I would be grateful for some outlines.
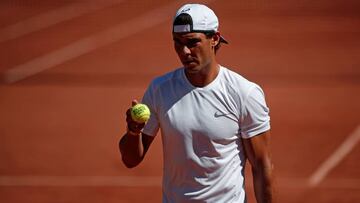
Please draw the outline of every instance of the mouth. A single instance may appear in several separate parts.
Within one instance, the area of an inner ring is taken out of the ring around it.
[[[196,61],[192,59],[188,59],[190,60],[184,60],[183,63],[185,66],[190,65],[195,65],[196,63]]]

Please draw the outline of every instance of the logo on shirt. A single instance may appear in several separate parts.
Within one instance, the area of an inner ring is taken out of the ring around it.
[[[214,117],[216,118],[226,116],[230,114],[231,113],[224,113],[217,111],[214,113]]]

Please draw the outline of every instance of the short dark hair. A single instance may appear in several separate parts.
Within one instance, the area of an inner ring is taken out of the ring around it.
[[[193,23],[192,19],[190,15],[185,13],[183,13],[178,16],[176,18],[173,23],[173,25],[185,25],[189,24],[191,27],[193,24]]]
[[[208,39],[212,38],[216,33],[214,32],[206,32],[204,33]],[[215,53],[218,51],[221,46],[220,40],[215,46],[214,49],[215,49]]]

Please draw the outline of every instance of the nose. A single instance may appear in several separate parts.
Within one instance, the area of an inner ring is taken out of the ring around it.
[[[190,49],[186,46],[183,47],[183,52],[185,55],[189,55],[191,53]]]
[[[186,56],[191,54],[191,50],[185,45],[177,47],[176,48],[176,49],[179,55]]]

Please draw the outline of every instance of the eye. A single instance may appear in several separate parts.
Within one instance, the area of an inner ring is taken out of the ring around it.
[[[180,40],[176,39],[172,40],[174,41],[174,45],[175,47],[179,47],[183,46]]]
[[[174,38],[173,40],[175,44],[180,44],[180,41],[178,39]]]
[[[197,43],[201,41],[202,40],[195,38],[197,39],[189,39],[187,43],[187,47],[192,48],[190,47],[194,47],[199,44]]]

